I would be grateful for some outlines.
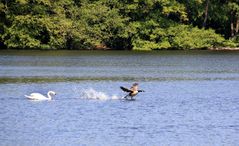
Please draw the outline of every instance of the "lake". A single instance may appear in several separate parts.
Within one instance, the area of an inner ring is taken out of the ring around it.
[[[168,51],[146,52],[114,51],[0,51],[0,145],[5,146],[28,146],[66,145],[99,146],[151,146],[168,145],[172,146],[187,145],[210,146],[219,145],[235,146],[239,144],[239,52],[211,51]],[[138,94],[135,101],[129,101],[121,99],[126,95],[119,87],[129,87],[135,82],[139,83],[139,88],[146,91]],[[28,95],[34,91],[46,95],[49,90],[54,90],[57,94],[52,101],[37,101],[29,100],[23,95]]]

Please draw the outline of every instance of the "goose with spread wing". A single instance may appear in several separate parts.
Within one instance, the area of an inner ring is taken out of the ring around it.
[[[124,92],[128,92],[130,94],[128,94],[123,98],[125,99],[134,100],[133,96],[134,97],[135,96],[140,92],[146,92],[143,90],[138,90],[138,83],[134,83],[130,89],[120,86],[120,87]],[[131,98],[128,98],[129,97]]]

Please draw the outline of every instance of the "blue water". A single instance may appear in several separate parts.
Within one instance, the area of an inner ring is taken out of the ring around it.
[[[147,146],[170,145],[174,146],[183,145],[198,145],[202,146],[209,145],[221,145],[238,146],[239,140],[239,52],[216,52],[208,51],[180,52],[175,51],[157,52],[108,52],[55,51],[0,51],[0,145],[6,146],[53,145],[113,146]],[[146,91],[136,96],[136,101],[127,101],[120,99],[126,94],[120,90],[119,86],[130,87],[133,82],[138,82],[140,88]],[[36,91],[45,95],[50,90],[54,90],[57,94],[52,101],[35,101],[27,100],[24,96]]]

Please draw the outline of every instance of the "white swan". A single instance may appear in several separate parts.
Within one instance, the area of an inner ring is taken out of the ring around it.
[[[35,100],[52,100],[52,95],[56,95],[57,94],[53,91],[49,91],[47,94],[48,97],[45,96],[39,93],[31,93],[30,96],[26,95],[24,96],[27,97],[28,99]]]

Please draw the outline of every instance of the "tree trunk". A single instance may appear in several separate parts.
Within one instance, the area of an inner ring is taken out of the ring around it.
[[[233,20],[234,16],[233,11],[231,13],[231,17],[230,22],[231,20],[230,24],[231,30],[231,37],[234,37],[234,18]]]
[[[205,15],[203,25],[204,29],[206,27],[206,23],[208,18],[208,10],[209,4],[209,0],[207,0],[205,10]]]
[[[190,5],[189,0],[186,0],[186,9],[189,21],[187,22],[191,22],[192,18],[191,19],[192,16],[190,8]]]
[[[239,16],[236,17],[236,22],[235,35],[239,34],[238,33],[239,27]]]

